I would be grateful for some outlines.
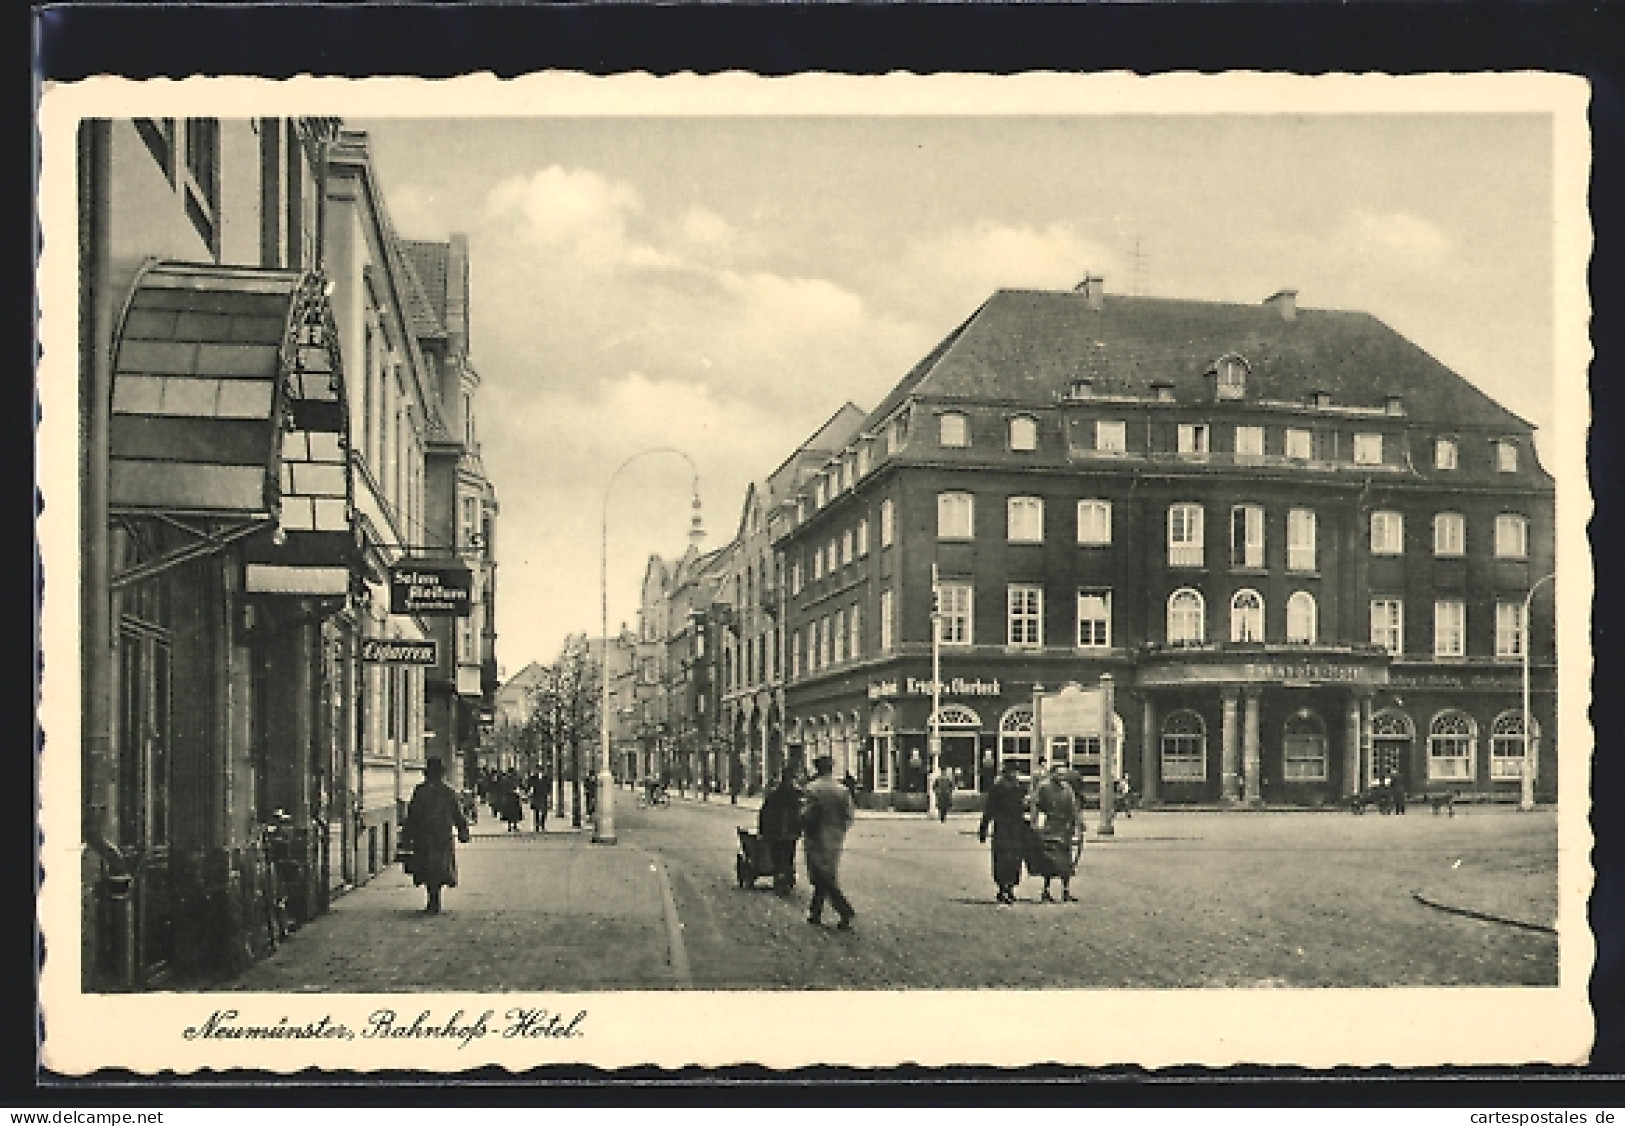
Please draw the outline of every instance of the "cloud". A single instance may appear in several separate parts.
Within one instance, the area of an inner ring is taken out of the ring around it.
[[[1380,213],[1366,210],[1354,210],[1345,215],[1333,241],[1335,249],[1348,257],[1381,259],[1391,264],[1410,269],[1433,269],[1445,264],[1453,250],[1450,238],[1439,226],[1410,212],[1398,211]]]
[[[502,181],[487,194],[485,217],[491,223],[519,222],[519,236],[542,246],[571,253],[577,265],[598,271],[670,268],[678,263],[672,255],[631,237],[628,227],[644,211],[636,190],[627,182],[611,180],[591,170],[564,168],[554,165],[527,176],[513,176]]]

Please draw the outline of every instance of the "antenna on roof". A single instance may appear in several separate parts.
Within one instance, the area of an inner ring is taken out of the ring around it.
[[[1142,250],[1141,239],[1137,233],[1134,244],[1131,288],[1134,296],[1144,296],[1143,279],[1144,255]]]

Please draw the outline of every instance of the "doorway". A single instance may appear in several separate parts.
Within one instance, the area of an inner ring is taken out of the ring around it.
[[[170,783],[170,647],[167,631],[127,616],[120,624],[118,647],[120,696],[119,735],[119,816],[121,847],[136,856],[137,878],[134,885],[135,973],[143,984],[169,968],[173,955],[173,920],[170,887],[171,804]]]

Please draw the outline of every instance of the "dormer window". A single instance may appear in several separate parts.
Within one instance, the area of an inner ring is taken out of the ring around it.
[[[1226,356],[1220,360],[1216,366],[1216,397],[1223,400],[1242,399],[1245,395],[1248,370],[1245,361],[1238,356]]]
[[[1093,391],[1093,381],[1088,378],[1079,377],[1070,380],[1066,396],[1071,399],[1086,399],[1092,397]]]
[[[1009,446],[1012,451],[1032,451],[1036,449],[1037,439],[1037,421],[1030,416],[1022,415],[1009,420]]]
[[[968,420],[965,415],[957,412],[945,412],[939,416],[939,443],[942,447],[951,448],[967,447],[970,443],[968,425]]]

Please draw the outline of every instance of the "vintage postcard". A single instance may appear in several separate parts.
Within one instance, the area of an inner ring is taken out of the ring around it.
[[[515,80],[88,80],[43,91],[39,533],[44,562],[41,802],[42,1063],[55,1072],[606,1066],[1447,1065],[1583,1062],[1590,1048],[1589,786],[1588,87],[1562,75],[591,76],[556,72]]]

